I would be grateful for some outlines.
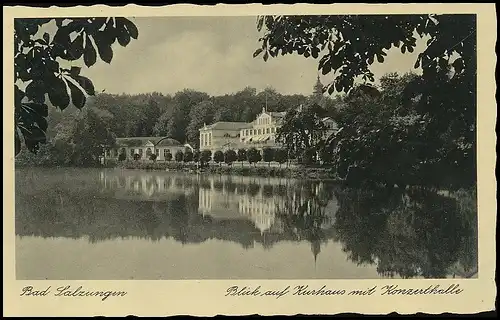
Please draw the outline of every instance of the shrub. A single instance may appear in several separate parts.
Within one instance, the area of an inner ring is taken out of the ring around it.
[[[157,157],[157,155],[153,153],[153,154],[150,155],[149,159],[153,161],[154,163],[156,161]]]
[[[200,161],[202,164],[207,163],[211,160],[212,156],[212,152],[209,150],[203,150],[200,155]]]
[[[248,150],[247,155],[247,159],[250,164],[258,162],[262,159],[262,157],[259,151],[255,148],[252,148]]]
[[[184,157],[184,153],[183,152],[179,150],[175,155],[175,161],[180,162],[182,162]]]
[[[274,149],[270,148],[264,148],[263,151],[262,157],[263,161],[268,162],[269,167],[270,166],[270,162],[274,160]]]
[[[231,164],[239,158],[234,150],[226,150],[224,154],[224,162],[229,165],[233,165]]]
[[[219,163],[220,166],[220,163],[224,161],[224,155],[222,151],[219,150],[215,152],[213,158],[214,162]]]
[[[239,149],[237,153],[238,162],[239,161],[241,161],[242,162],[242,166],[243,166],[243,161],[246,161],[247,159],[247,151],[244,149]]]
[[[165,160],[167,161],[171,161],[172,159],[172,154],[168,151],[165,155]]]
[[[288,160],[288,157],[287,150],[280,148],[275,151],[274,157],[275,161],[277,161],[280,165],[280,166]]]
[[[193,161],[197,163],[198,162],[200,161],[201,155],[200,151],[199,150],[195,150],[193,153]]]
[[[188,149],[184,154],[184,156],[183,161],[185,162],[189,162],[193,161],[193,159],[194,155],[192,151]]]

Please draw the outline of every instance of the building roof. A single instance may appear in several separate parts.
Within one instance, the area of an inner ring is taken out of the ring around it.
[[[161,146],[181,146],[182,144],[178,141],[174,139],[170,138],[165,138],[157,142],[156,146],[158,147]]]
[[[201,128],[200,130],[206,129],[225,130],[239,130],[253,127],[251,125],[251,124],[244,122],[224,122],[220,121],[222,122],[217,122],[213,124]]]
[[[267,112],[273,117],[282,118],[286,116],[286,112]]]
[[[150,142],[155,145],[162,146],[178,146],[182,144],[178,141],[170,138],[160,137],[125,137],[123,138],[116,138],[116,142],[118,146],[129,147],[135,147],[144,146]]]

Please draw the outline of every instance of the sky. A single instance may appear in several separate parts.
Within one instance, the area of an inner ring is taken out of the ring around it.
[[[89,77],[99,91],[104,90],[109,93],[127,93],[132,94],[154,92],[169,94],[188,88],[203,91],[215,96],[236,92],[248,86],[255,87],[259,92],[269,86],[284,94],[311,94],[318,75],[317,66],[319,60],[307,59],[296,54],[276,57],[264,62],[261,56],[253,58],[254,51],[260,47],[258,40],[260,36],[256,28],[256,17],[248,16],[231,16],[229,17],[148,17],[130,18],[136,25],[139,31],[138,40],[132,40],[126,48],[114,43],[114,56],[111,64],[100,61],[88,70],[83,64],[82,74]],[[414,70],[413,66],[424,41],[420,41],[416,50],[411,54],[403,54],[397,49],[390,49],[385,63],[371,65],[376,79],[388,72],[398,72],[403,73]],[[320,76],[323,83],[327,84],[333,79],[333,75]]]

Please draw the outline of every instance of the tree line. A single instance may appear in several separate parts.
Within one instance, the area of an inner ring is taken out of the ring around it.
[[[291,95],[284,95],[269,87],[258,93],[255,88],[247,87],[238,92],[221,96],[211,96],[207,93],[189,89],[182,90],[172,95],[166,95],[156,92],[138,95],[101,93],[89,98],[85,109],[69,108],[62,111],[52,106],[48,100],[48,116],[47,143],[41,145],[36,155],[32,154],[25,148],[16,158],[17,162],[44,165],[62,165],[91,166],[99,164],[99,158],[102,154],[103,146],[114,147],[116,137],[137,137],[160,136],[172,138],[184,143],[189,143],[196,149],[199,145],[199,130],[203,125],[221,121],[252,122],[265,106],[268,111],[283,111],[292,110],[302,105],[317,101],[323,106],[327,113],[334,114],[336,109],[341,108],[343,102],[341,97],[331,98],[316,92],[309,96],[297,94]],[[84,135],[84,128],[88,129]]]

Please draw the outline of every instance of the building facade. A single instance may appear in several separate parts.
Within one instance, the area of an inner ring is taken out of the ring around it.
[[[264,107],[255,120],[249,123],[243,122],[217,122],[210,125],[206,125],[200,129],[200,150],[209,150],[213,153],[217,151],[224,151],[229,149],[236,150],[241,148],[244,149],[254,148],[261,150],[266,147],[271,148],[278,148],[282,146],[276,139],[277,131],[281,126],[287,112],[269,112]],[[339,128],[337,124],[331,117],[326,117],[321,120],[326,128],[323,136],[329,136]]]
[[[134,155],[138,154],[140,160],[148,160],[153,153],[157,156],[156,160],[158,161],[166,160],[168,152],[174,157],[176,153],[180,151],[184,152],[188,149],[193,151],[193,148],[188,144],[183,144],[178,141],[177,140],[165,137],[128,137],[124,138],[116,138],[116,147],[111,149],[106,150],[106,159],[119,159],[120,154],[124,154],[126,159],[130,160],[134,159]]]

